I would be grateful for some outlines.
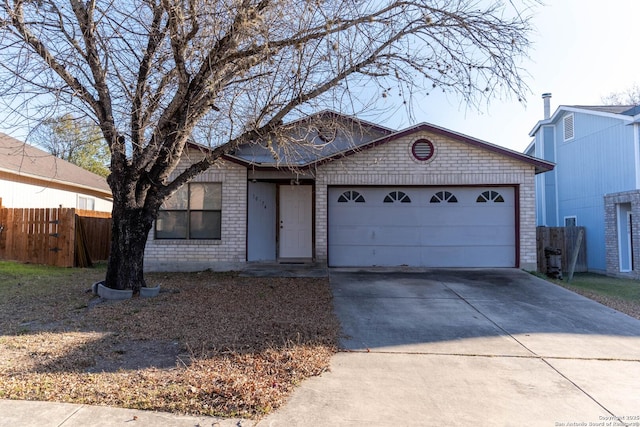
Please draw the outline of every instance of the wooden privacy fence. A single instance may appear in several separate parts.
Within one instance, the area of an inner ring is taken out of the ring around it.
[[[90,266],[92,261],[107,260],[109,256],[111,239],[111,213],[76,209],[75,248],[75,261],[74,265],[77,267]]]
[[[563,272],[568,272],[572,261],[572,256],[578,240],[578,236],[581,229],[583,234],[580,246],[577,255],[577,259],[574,272],[584,272],[588,271],[586,252],[586,231],[585,227],[537,227],[536,239],[537,245],[537,267],[539,272],[543,273],[547,273],[547,260],[545,254],[545,248],[561,249],[561,264]]]
[[[90,211],[68,208],[0,208],[0,259],[3,259],[65,267],[86,267],[92,265],[92,261],[108,259],[111,230],[110,213]]]

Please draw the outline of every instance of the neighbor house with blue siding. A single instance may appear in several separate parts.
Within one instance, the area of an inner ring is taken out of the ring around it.
[[[545,117],[538,122],[530,133],[534,139],[525,153],[555,163],[556,169],[536,176],[536,208],[537,224],[543,226],[582,226],[586,228],[587,255],[588,270],[596,272],[640,277],[640,109],[636,106],[560,106],[550,115],[550,94],[543,94]]]

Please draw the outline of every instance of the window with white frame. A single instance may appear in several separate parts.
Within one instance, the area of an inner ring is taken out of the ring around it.
[[[564,141],[566,141],[570,140],[574,138],[574,114],[568,114],[564,116],[563,121],[563,131]]]
[[[577,217],[575,216],[568,216],[564,217],[564,226],[567,227],[573,227],[577,226]]]
[[[222,187],[221,183],[191,183],[183,187],[161,206],[155,225],[155,239],[208,239],[217,240],[221,239],[221,219]]]
[[[77,207],[78,209],[89,210],[95,210],[95,199],[94,199],[90,197],[78,196]]]

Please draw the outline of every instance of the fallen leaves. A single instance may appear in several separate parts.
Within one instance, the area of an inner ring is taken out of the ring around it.
[[[295,386],[307,377],[322,374],[328,367],[330,358],[335,350],[339,326],[332,310],[331,293],[326,279],[292,278],[241,278],[235,275],[209,272],[147,275],[148,283],[161,283],[162,289],[171,290],[155,298],[96,304],[92,296],[82,293],[88,285],[80,269],[73,284],[59,283],[56,292],[35,297],[12,295],[11,301],[0,300],[0,330],[4,332],[0,339],[0,398],[50,400],[206,415],[251,417],[264,414],[282,405]],[[27,325],[11,315],[11,310],[30,320]],[[80,293],[87,300],[79,306],[78,301]],[[10,303],[17,299],[21,302],[19,308]]]

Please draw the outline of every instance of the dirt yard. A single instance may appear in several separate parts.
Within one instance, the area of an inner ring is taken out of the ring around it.
[[[320,374],[328,368],[330,357],[336,350],[339,325],[332,311],[332,299],[327,279],[289,278],[242,278],[237,275],[206,272],[183,274],[148,274],[147,281],[151,284],[159,283],[163,292],[156,298],[107,303],[87,292],[93,282],[102,279],[105,270],[77,269],[43,271],[33,276],[12,272],[0,266],[0,398],[48,400],[207,415],[253,417],[265,414],[280,406],[295,387],[305,378]]]

